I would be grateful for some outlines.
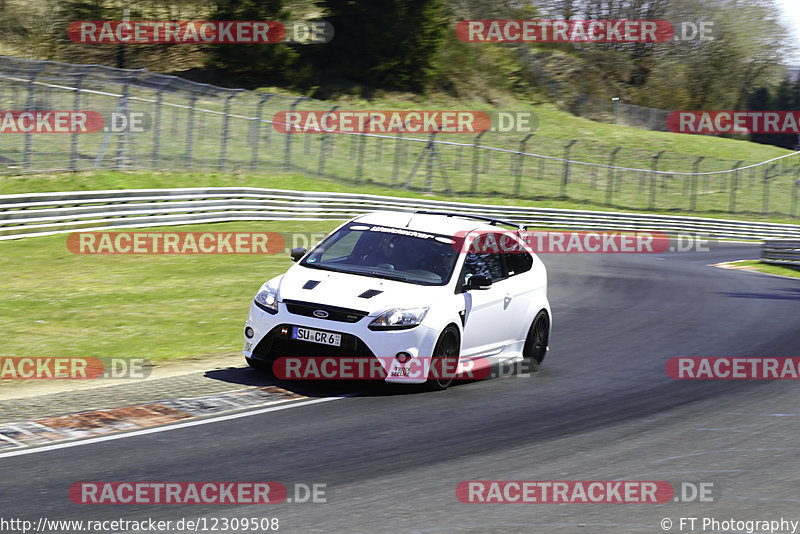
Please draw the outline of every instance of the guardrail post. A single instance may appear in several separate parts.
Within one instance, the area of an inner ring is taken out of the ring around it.
[[[520,192],[521,182],[522,168],[523,170],[524,155],[526,148],[526,142],[534,135],[530,132],[520,143],[520,147],[517,155],[518,161],[516,170],[514,195],[518,196]]]
[[[470,193],[475,194],[477,188],[478,174],[479,159],[480,155],[479,150],[479,144],[481,137],[485,134],[487,130],[484,130],[477,135],[474,141],[473,146],[473,152],[472,173]]]
[[[243,89],[236,89],[233,94],[230,95],[225,99],[224,110],[223,129],[220,150],[219,163],[219,169],[223,170],[226,164],[226,155],[227,143],[229,135],[230,105],[232,99],[236,97]]]
[[[267,100],[273,96],[273,94],[265,94],[260,99],[256,107],[256,116],[254,120],[253,131],[251,142],[252,146],[251,160],[250,169],[257,169],[258,155],[260,144],[260,131],[262,118],[263,106]],[[270,124],[269,128],[273,128],[273,124]]]
[[[659,161],[660,157],[666,152],[662,150],[660,152],[653,156],[652,163],[652,170],[650,182],[649,209],[654,209],[655,203],[655,196],[657,177],[657,173]]]
[[[614,184],[615,171],[614,166],[617,154],[623,148],[618,146],[611,152],[608,167],[609,168],[607,180],[606,196],[605,205],[611,205],[613,192]]]
[[[569,176],[569,156],[571,148],[577,141],[577,139],[573,139],[566,145],[564,151],[563,172],[563,176],[561,188],[561,197],[566,197],[566,192]]]
[[[706,157],[702,156],[695,161],[693,165],[693,169],[691,177],[691,189],[690,206],[689,211],[694,211],[696,207],[697,188],[697,184],[699,173],[699,165]]]
[[[291,167],[291,156],[292,134],[291,129],[287,127],[286,129],[285,148],[284,169],[288,171]],[[293,103],[289,106],[292,113],[296,107],[300,102],[306,98],[305,96],[301,96],[293,101]]]

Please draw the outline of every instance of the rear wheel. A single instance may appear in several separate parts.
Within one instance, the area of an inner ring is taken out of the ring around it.
[[[523,357],[530,362],[532,370],[536,370],[545,358],[548,344],[549,330],[549,318],[546,311],[542,310],[536,316],[530,327],[523,350]]]
[[[429,377],[426,383],[429,389],[436,390],[444,390],[451,384],[455,376],[460,351],[459,344],[459,333],[457,328],[451,325],[444,329],[435,346],[431,360],[431,367],[429,373]]]
[[[263,371],[268,369],[269,366],[264,362],[251,358],[245,357],[246,362],[251,368]]]

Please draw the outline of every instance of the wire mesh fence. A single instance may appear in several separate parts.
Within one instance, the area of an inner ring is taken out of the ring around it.
[[[207,171],[287,172],[326,177],[353,184],[374,184],[386,187],[452,195],[500,196],[533,199],[568,199],[623,208],[735,213],[739,212],[799,216],[800,163],[794,153],[768,162],[731,161],[709,157],[688,159],[683,153],[606,146],[594,139],[564,139],[495,132],[467,134],[282,133],[273,120],[280,111],[331,110],[331,104],[311,99],[223,88],[141,70],[126,70],[99,66],[30,61],[0,56],[0,109],[33,112],[92,110],[103,115],[105,127],[93,133],[57,134],[19,131],[15,135],[0,123],[0,169],[9,174],[110,169],[137,169]],[[649,114],[643,121],[662,120]]]

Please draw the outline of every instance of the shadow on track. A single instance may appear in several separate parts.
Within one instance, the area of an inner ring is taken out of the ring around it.
[[[426,391],[423,385],[412,385],[388,384],[381,381],[346,380],[302,381],[293,381],[281,380],[268,370],[264,369],[253,369],[249,367],[227,367],[229,368],[207,371],[204,376],[211,379],[236,384],[251,386],[277,386],[297,394],[310,397],[355,396],[383,396],[404,395]]]

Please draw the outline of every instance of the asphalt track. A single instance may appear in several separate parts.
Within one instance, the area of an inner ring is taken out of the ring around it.
[[[554,320],[551,348],[542,370],[530,377],[503,378],[457,385],[444,392],[422,393],[399,389],[352,391],[342,399],[186,428],[0,459],[0,517],[67,519],[171,519],[205,517],[278,517],[281,532],[418,533],[437,532],[662,533],[661,519],[670,518],[677,533],[681,517],[699,517],[694,531],[701,531],[702,518],[757,520],[800,519],[800,385],[795,381],[674,381],[665,374],[665,361],[674,356],[800,356],[800,281],[708,267],[719,261],[758,257],[756,246],[726,244],[706,253],[650,255],[546,255]],[[82,506],[71,503],[66,492],[75,481],[270,481],[327,484],[327,504],[290,503],[268,506]],[[467,504],[457,501],[454,488],[463,480],[666,480],[678,488],[682,482],[713,484],[713,502],[650,504]],[[243,368],[218,373],[210,378],[252,384],[269,380]]]

